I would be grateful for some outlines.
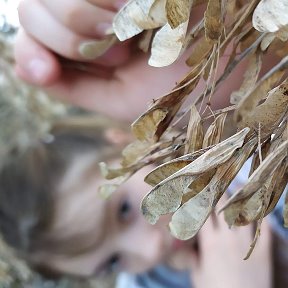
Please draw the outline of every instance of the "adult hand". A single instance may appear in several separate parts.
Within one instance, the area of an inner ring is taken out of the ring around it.
[[[95,45],[104,38],[105,32],[111,25],[112,20],[121,2],[117,1],[91,0],[87,1],[79,0],[22,0],[19,9],[19,16],[22,28],[19,32],[15,46],[16,72],[21,78],[32,84],[43,87],[54,96],[73,104],[92,110],[104,113],[117,119],[127,120],[131,121],[144,111],[149,101],[170,91],[177,82],[189,68],[184,65],[184,61],[180,61],[175,65],[161,69],[148,66],[146,56],[137,51],[131,52],[131,42],[118,43],[103,55],[94,59],[87,59],[80,52],[82,48],[88,45]],[[82,62],[78,63],[67,62],[67,59]]]

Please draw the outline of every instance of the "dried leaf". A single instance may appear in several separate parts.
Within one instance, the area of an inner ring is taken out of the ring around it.
[[[114,179],[116,178],[124,175],[130,171],[130,168],[124,167],[118,168],[112,169],[114,168],[109,168],[107,164],[104,162],[100,162],[99,165],[101,174],[104,178],[108,180],[110,179]]]
[[[131,177],[133,173],[131,172],[129,172],[124,175],[121,175],[117,177],[113,177],[113,182],[105,183],[99,186],[98,191],[101,197],[105,198],[105,199],[109,197],[125,182]],[[105,172],[105,169],[109,170],[109,173],[111,173],[109,168],[105,167],[105,164],[100,164],[102,165],[101,169],[103,169],[102,172]],[[105,178],[108,179],[110,178]]]
[[[205,18],[204,27],[205,25],[205,34],[206,38],[212,41],[218,41],[222,33],[223,27],[223,21],[222,17],[223,17],[221,9],[221,0],[209,0],[204,16]]]
[[[252,139],[251,141],[244,145],[244,147],[235,153],[225,164],[218,167],[216,173],[211,180],[207,187],[195,196],[185,203],[175,212],[169,225],[172,234],[177,238],[182,240],[186,240],[196,235],[207,219],[221,197],[245,162],[249,157],[256,143],[255,139]]]
[[[156,185],[176,172],[186,166],[192,162],[211,148],[210,146],[208,149],[205,149],[199,150],[193,153],[187,154],[178,158],[174,159],[163,164],[157,167],[153,170],[145,177],[144,181],[149,184],[149,185],[154,186]]]
[[[263,139],[272,133],[275,128],[279,125],[282,120],[284,115],[288,108],[288,78],[282,84],[276,87],[270,91],[266,100],[266,101],[255,108],[249,113],[239,126],[239,128],[248,126],[253,130],[257,131],[260,123],[261,133],[260,137]]]
[[[166,10],[165,11],[166,1],[168,0],[155,0],[151,7],[150,6],[149,14],[149,18],[153,20],[154,21],[156,20],[157,22],[163,24],[161,25],[165,25],[167,23]],[[148,29],[150,29],[149,27]]]
[[[166,5],[166,12],[168,23],[171,27],[173,29],[177,28],[177,27],[183,23],[187,22],[189,20],[190,12],[190,8],[193,1],[189,0],[167,0]]]
[[[168,109],[165,108],[161,109],[161,108],[156,109],[158,108],[149,111],[149,112],[140,117],[142,118],[136,120],[132,125],[132,130],[135,137],[141,141],[148,141],[153,142],[157,140],[157,137],[155,140],[155,135],[159,125],[166,117],[168,113]]]
[[[204,137],[203,144],[203,148],[205,148],[219,143],[221,139],[223,133],[225,120],[227,115],[227,113],[222,113],[217,117],[209,127],[206,132]]]
[[[200,116],[198,111],[194,105],[191,106],[191,111],[190,118],[187,130],[187,135],[186,137],[187,141],[185,147],[185,154],[191,153],[198,150],[202,148],[203,136],[204,136],[203,131],[202,123],[201,120],[201,116]]]
[[[155,145],[150,146],[152,144],[146,141],[141,141],[137,140],[126,146],[124,150],[123,148],[122,155],[123,157],[121,165],[125,167],[135,164],[142,158],[148,154],[153,150]]]
[[[208,56],[211,51],[213,47],[213,42],[208,40],[204,37],[202,37],[194,46],[191,54],[187,60],[186,63],[188,66],[193,67],[197,65],[201,62],[201,60],[206,58]]]
[[[234,226],[244,226],[250,223],[259,219],[261,215],[264,215],[269,202],[272,191],[268,191],[266,183],[269,182],[271,177],[269,177],[269,180],[260,187],[252,196],[248,198],[242,199],[229,205],[224,211],[224,216],[227,223],[229,227]]]
[[[182,198],[182,204],[183,204],[189,200],[194,197],[206,187],[211,180],[214,175],[216,171],[216,169],[212,169],[198,177],[191,183],[185,192],[185,193]]]
[[[250,25],[248,29],[247,27],[248,33],[244,35],[243,34],[243,38],[239,40],[239,45],[241,53],[242,52],[246,50],[248,48],[259,38],[260,34],[259,32],[253,29],[253,27],[250,28]],[[237,39],[239,37],[238,35]],[[265,36],[264,37],[265,39]]]
[[[140,33],[145,29],[151,29],[160,27],[165,24],[167,20],[162,18],[164,17],[161,14],[161,9],[152,9],[155,11],[159,11],[160,13],[159,17],[155,17],[155,14],[151,18],[149,14],[153,4],[154,4],[155,0],[148,0],[144,1],[138,0],[131,0],[115,15],[113,22],[113,29],[116,35],[120,41],[124,41]]]
[[[278,38],[283,42],[286,42],[288,39],[288,25],[285,26],[279,29],[280,30],[276,32],[275,35]]]
[[[85,42],[79,45],[79,53],[88,60],[89,59],[93,60],[105,54],[111,47],[117,43],[117,39],[115,35],[113,34],[111,35],[107,35],[104,39],[100,40],[97,41],[97,45],[93,45],[95,41],[91,40],[91,42]]]
[[[288,56],[283,59],[267,73],[265,74],[254,88],[253,91],[244,96],[239,103],[234,116],[236,122],[241,124],[245,119],[257,105],[260,100],[264,98],[275,83],[277,83],[282,76],[284,74],[282,70],[288,65]]]
[[[160,215],[167,214],[176,211],[181,204],[183,193],[189,192],[188,188],[194,180],[196,180],[201,174],[213,169],[229,160],[237,149],[241,147],[248,132],[249,132],[249,128],[244,128],[244,129],[213,147],[206,152],[191,163],[158,184],[144,197],[142,204],[142,212],[145,218],[151,223],[156,223]]]
[[[262,65],[262,54],[258,52],[256,52],[250,56],[249,63],[244,75],[244,79],[239,90],[232,93],[230,97],[230,103],[233,104],[238,104],[245,95],[251,92],[253,88],[257,81]]]
[[[262,51],[263,51],[267,50],[270,45],[274,40],[276,37],[277,36],[273,33],[268,33],[263,39],[261,42],[261,43],[260,47]]]
[[[231,204],[244,199],[248,198],[261,188],[263,184],[266,180],[276,169],[287,155],[288,151],[288,140],[284,141],[278,148],[269,154],[261,164],[248,179],[248,183],[242,188],[235,193],[227,202],[221,210],[223,210]]]
[[[275,32],[279,30],[282,26],[288,25],[288,2],[285,0],[262,0],[257,6],[253,14],[253,18],[252,19],[254,28],[261,32]]]
[[[105,199],[109,198],[119,187],[119,184],[114,184],[106,183],[108,184],[104,184],[100,186],[99,187],[98,191],[100,196],[104,198]]]
[[[271,181],[271,185],[273,185],[273,190],[271,195],[269,204],[267,210],[265,211],[265,215],[268,215],[275,207],[283,193],[288,182],[288,170],[287,172],[288,165],[288,161],[287,159],[283,161],[282,161],[278,168],[276,169],[272,179]]]
[[[154,67],[162,67],[167,66],[175,62],[179,56],[183,49],[188,25],[188,20],[178,26],[173,30],[168,23],[165,25],[156,33],[152,42],[151,55],[149,59],[148,64]]]

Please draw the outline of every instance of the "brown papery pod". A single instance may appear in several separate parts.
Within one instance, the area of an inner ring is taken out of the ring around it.
[[[288,4],[286,0],[262,0],[257,6],[253,14],[253,25],[258,31],[263,32],[275,32],[284,26],[288,25]]]
[[[219,143],[221,139],[221,137],[223,133],[224,125],[227,113],[222,113],[216,118],[206,131],[203,142],[203,148],[208,148],[206,147],[212,146]],[[198,194],[209,183],[216,171],[215,169],[213,170],[208,172],[203,175],[199,178],[194,181],[193,182],[189,187],[189,192],[188,192],[183,196],[182,203],[186,202],[191,198]]]
[[[171,160],[160,165],[153,170],[145,177],[144,181],[148,184],[152,186],[156,185],[173,174],[179,170],[183,168],[192,162],[211,148],[211,147],[208,148],[199,150],[193,153],[190,153],[175,159]]]
[[[192,153],[202,148],[203,138],[204,135],[201,117],[195,105],[192,105],[191,108],[190,119],[188,124],[186,140],[187,141],[185,147],[185,154]]]
[[[132,129],[133,133],[136,137],[138,139],[141,141],[155,142],[158,140],[158,136],[156,139],[155,135],[157,131],[158,127],[165,119],[169,112],[167,108],[163,107],[164,108],[157,108],[148,110],[144,115],[140,116],[132,125]]]
[[[190,8],[193,1],[189,0],[167,0],[166,3],[166,14],[168,22],[172,29],[176,28],[181,24],[188,21],[190,16]]]
[[[205,39],[207,38],[203,36],[194,46],[190,56],[189,57],[186,61],[186,64],[191,67],[193,67],[197,65],[203,60],[207,58],[209,54],[212,50],[213,46],[214,45],[212,41]]]
[[[288,160],[286,159],[287,160],[284,159],[276,170],[273,176],[272,182],[273,188],[269,204],[267,210],[265,211],[265,215],[268,215],[275,207],[283,193],[286,186],[287,186],[288,180]]]
[[[167,20],[165,17],[164,8],[161,12],[161,9],[157,9],[158,13],[156,18],[154,14],[151,18],[149,13],[155,0],[148,0],[144,1],[138,0],[129,0],[123,7],[115,16],[113,22],[113,29],[116,35],[120,41],[124,41],[140,33],[145,29],[151,29],[163,26]]]
[[[245,128],[236,134],[230,137],[216,145],[203,154],[191,163],[159,183],[144,197],[141,207],[143,215],[151,224],[155,224],[160,216],[166,214],[176,211],[181,204],[183,194],[186,193],[188,188],[194,180],[196,180],[200,175],[209,171],[224,163],[230,159],[236,150],[242,146],[246,136],[249,132],[249,128]]]
[[[227,113],[223,113],[216,117],[216,118],[206,131],[203,142],[203,148],[205,148],[219,143],[223,134],[224,126]]]
[[[122,160],[121,165],[125,167],[135,164],[141,159],[147,155],[156,148],[160,145],[160,143],[156,143],[152,145],[151,144],[150,142],[136,140],[125,147],[122,152]]]
[[[277,168],[274,173],[271,181],[271,185],[273,185],[273,189],[269,204],[267,210],[265,211],[265,215],[269,214],[275,207],[283,192],[288,182],[288,173],[287,169],[288,161],[287,157],[286,157]],[[287,122],[283,122],[279,128],[279,133],[275,133],[268,152],[270,153],[272,152],[287,139],[288,139],[288,129]]]
[[[209,0],[204,16],[205,37],[210,40],[214,41],[218,41],[222,33],[224,25],[223,24],[223,13],[222,9],[225,8],[221,5],[222,1],[220,0]]]
[[[190,10],[193,0],[176,0],[170,1],[167,0],[166,5],[166,11],[168,22],[160,30],[156,32],[155,36],[152,42],[151,52],[151,56],[148,62],[149,65],[156,67],[161,67],[169,65],[176,61],[178,57],[182,54],[185,42],[185,39],[189,22]]]
[[[255,146],[257,140],[252,139],[239,150],[225,163],[217,168],[216,172],[210,182],[202,191],[182,205],[174,214],[169,225],[172,234],[177,238],[182,240],[186,240],[196,235],[207,219],[223,194],[226,190],[243,165],[249,157]]]
[[[288,64],[288,55],[286,58],[282,59],[280,63],[279,63],[261,78],[257,84],[252,91],[244,96],[240,102],[239,102],[234,114],[234,118],[240,127],[244,125],[244,121],[253,113],[254,109],[258,104],[261,99],[265,98],[267,94],[276,83],[279,82],[284,73],[283,70]]]
[[[252,196],[248,198],[242,199],[229,205],[224,211],[224,216],[227,223],[229,227],[234,226],[244,226],[258,219],[262,212],[265,203],[264,200],[266,194],[267,196],[265,185],[264,185],[255,192]],[[267,207],[265,205],[265,210]],[[268,202],[268,200],[265,201]]]
[[[278,202],[281,195],[279,195],[279,187],[275,192],[276,185],[282,182],[282,178],[284,175],[287,165],[286,161],[282,161],[280,165],[276,169],[267,179],[258,190],[249,197],[240,200],[231,204],[224,210],[225,220],[229,226],[242,226],[247,225],[252,222],[258,220],[268,214],[274,208],[277,202],[275,203],[276,197]]]
[[[287,115],[288,107],[288,78],[282,84],[276,87],[270,91],[267,98],[264,103],[261,104],[252,110],[246,117],[239,126],[239,128],[248,126],[254,130],[260,130],[261,135],[258,136],[263,139],[264,139],[269,135],[273,133],[274,129],[278,126],[285,116],[285,112]]]
[[[254,172],[249,178],[247,184],[242,188],[235,193],[227,202],[221,210],[223,210],[230,205],[240,200],[248,198],[261,188],[263,184],[267,179],[276,169],[287,155],[288,151],[288,140],[284,141],[279,147],[269,154]]]

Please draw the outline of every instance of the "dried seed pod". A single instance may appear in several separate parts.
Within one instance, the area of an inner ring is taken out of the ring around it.
[[[253,25],[258,31],[263,32],[274,32],[278,31],[282,27],[288,25],[288,4],[286,0],[276,0],[278,1],[270,0],[262,0],[258,5],[255,10],[253,14]]]
[[[222,34],[223,28],[223,12],[224,6],[222,6],[221,0],[209,0],[204,16],[205,18],[204,24],[205,28],[205,37],[210,40],[213,41],[218,41]]]
[[[193,153],[187,154],[178,158],[174,159],[163,164],[157,167],[148,174],[145,178],[145,182],[152,186],[156,185],[173,174],[179,170],[183,168],[192,162],[211,148],[211,147],[208,148],[199,150]]]
[[[198,111],[194,105],[191,106],[191,111],[190,118],[188,126],[187,131],[185,150],[185,154],[194,152],[202,148],[203,137],[204,135],[203,128],[201,120],[201,116],[200,116]]]
[[[175,212],[169,225],[171,231],[174,236],[180,239],[185,240],[194,236],[198,232],[205,222],[221,197],[239,171],[249,157],[255,146],[257,140],[252,139],[239,150],[224,164],[218,167],[215,174],[208,185],[199,193],[185,203]]]
[[[206,132],[204,137],[203,144],[203,148],[205,148],[219,143],[221,139],[223,133],[225,120],[227,115],[227,113],[222,113],[217,117],[209,127]]]
[[[224,206],[222,210],[224,209],[233,203],[248,198],[252,195],[258,190],[262,187],[262,185],[267,179],[276,169],[287,155],[288,151],[288,140],[284,141],[279,147],[269,154],[249,178],[248,183],[231,197]]]
[[[213,169],[229,160],[237,149],[241,147],[250,128],[244,128],[243,130],[214,146],[191,163],[158,184],[144,197],[141,207],[143,214],[148,221],[153,224],[156,223],[160,215],[171,213],[176,211],[181,204],[183,194],[189,192],[187,190],[191,183],[197,179],[201,174]]]

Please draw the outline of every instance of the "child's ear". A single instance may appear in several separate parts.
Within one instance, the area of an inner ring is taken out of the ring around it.
[[[131,142],[133,138],[130,132],[129,131],[125,131],[119,128],[107,128],[109,129],[105,130],[104,135],[105,139],[111,143],[111,144],[118,145],[125,145]]]

